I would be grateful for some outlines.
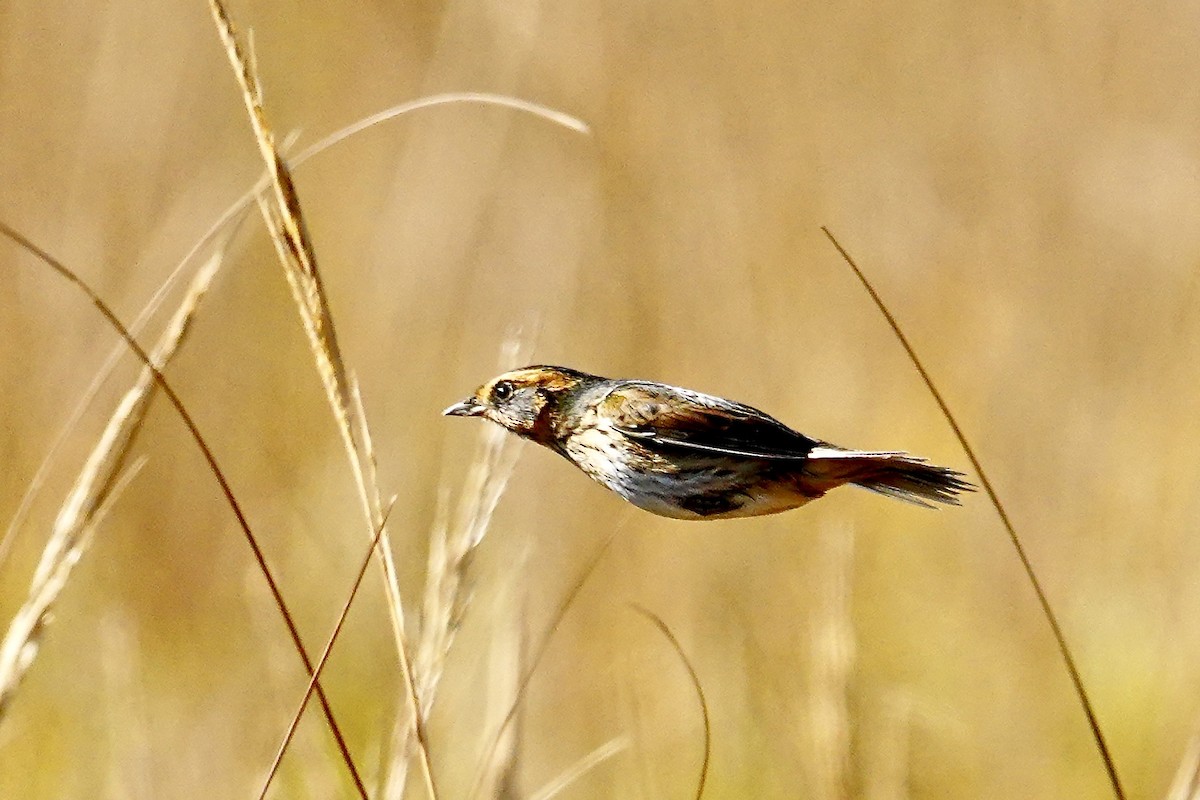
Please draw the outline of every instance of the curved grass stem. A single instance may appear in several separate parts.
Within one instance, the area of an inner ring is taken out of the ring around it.
[[[182,400],[150,357],[104,300],[75,272],[7,224],[0,222],[0,233],[33,254],[85,294],[94,306],[146,368],[150,370],[156,383],[177,413],[201,452],[252,551],[256,563],[266,582],[295,647],[309,676],[314,674],[313,664],[304,646],[294,619],[284,599],[280,588],[266,561],[265,555],[224,473],[219,466],[211,449]],[[323,688],[316,683],[318,699],[335,740],[360,797],[367,800],[367,792]]]
[[[821,230],[834,246],[858,279],[884,317],[938,406],[979,478],[982,486],[998,515],[1038,601],[1043,615],[1049,625],[1076,694],[1083,709],[1093,738],[1107,773],[1114,795],[1120,800],[1125,800],[1126,796],[1118,775],[1115,762],[1106,741],[1097,716],[1061,626],[1024,547],[1006,510],[974,450],[952,412],[896,320],[876,290],[856,263],[828,229],[822,225]]]

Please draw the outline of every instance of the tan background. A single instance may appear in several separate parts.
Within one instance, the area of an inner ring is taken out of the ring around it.
[[[348,357],[362,380],[385,492],[400,495],[392,520],[408,598],[417,596],[438,488],[458,488],[479,423],[439,418],[438,411],[496,371],[498,344],[514,327],[538,328],[534,360],[687,385],[754,403],[808,433],[853,446],[908,449],[958,467],[967,463],[909,363],[818,227],[829,225],[874,277],[962,421],[1025,537],[1090,687],[1132,798],[1163,798],[1200,716],[1200,558],[1196,395],[1200,380],[1200,55],[1200,11],[1191,3],[552,3],[238,2],[230,10],[254,35],[273,124],[308,141],[388,105],[441,90],[488,90],[536,100],[586,119],[590,138],[505,109],[463,106],[425,111],[367,132],[298,169],[297,178]],[[490,658],[523,631],[533,640],[609,530],[618,537],[553,640],[524,707],[518,761],[522,798],[608,738],[628,734],[632,745],[570,788],[562,797],[688,797],[700,749],[698,712],[671,648],[628,603],[660,613],[693,659],[711,705],[715,743],[708,798],[1106,797],[1105,777],[1048,632],[994,514],[982,497],[936,514],[845,489],[809,509],[765,519],[698,525],[658,519],[628,508],[549,454],[527,445],[474,570],[476,591],[432,723],[432,748],[445,798],[463,797],[480,746]],[[304,681],[228,510],[178,421],[159,403],[137,449],[150,458],[72,577],[42,651],[0,731],[0,797],[246,797],[260,778]],[[125,318],[132,317],[191,244],[259,172],[257,153],[205,4],[4,0],[0,4],[0,215],[88,277]],[[280,269],[257,219],[252,219],[172,376],[228,472],[313,643],[324,638],[365,545],[349,477]],[[57,429],[115,338],[81,296],[24,253],[2,245],[0,511],[6,520]],[[328,670],[329,689],[370,782],[395,705],[397,669],[374,573]],[[19,605],[57,503],[116,394],[134,372],[128,363],[75,437],[0,577],[2,619]],[[323,797],[344,779],[312,714],[275,796]]]

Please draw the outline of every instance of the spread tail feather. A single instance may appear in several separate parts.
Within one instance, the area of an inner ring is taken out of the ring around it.
[[[960,503],[958,495],[975,489],[962,472],[931,464],[922,458],[898,451],[879,452],[847,450],[826,446],[819,446],[810,452],[804,471],[820,481],[831,481],[832,486],[851,483],[874,492],[925,507],[933,507],[933,503],[956,505]]]

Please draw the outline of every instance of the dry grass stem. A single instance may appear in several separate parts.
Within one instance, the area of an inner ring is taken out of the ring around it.
[[[707,700],[703,688],[693,664],[675,635],[663,620],[655,613],[639,605],[632,605],[634,610],[648,619],[665,637],[686,670],[696,696],[699,709],[701,713],[703,740],[702,754],[696,788],[693,796],[698,800],[702,797],[705,789],[711,757],[712,741],[712,733],[711,722]]]
[[[453,524],[449,525],[447,503],[443,497],[439,505],[439,518],[435,521],[429,554],[419,636],[416,647],[415,670],[422,711],[426,716],[432,708],[446,659],[470,600],[467,572],[474,554],[488,532],[495,510],[512,474],[519,452],[513,439],[497,426],[480,426],[475,454],[467,471]],[[503,345],[500,361],[503,369],[524,361],[531,348],[523,346],[519,337],[514,337]]]
[[[552,800],[593,769],[630,748],[629,736],[619,736],[611,739],[588,753],[530,796],[528,800]]]
[[[807,720],[809,738],[808,759],[812,772],[812,797],[818,800],[844,800],[849,797],[849,776],[851,737],[850,718],[847,702],[850,678],[855,658],[855,639],[850,613],[850,586],[853,561],[853,533],[847,528],[832,527],[822,531],[820,538],[820,574],[821,600],[812,623],[812,650],[808,665],[810,709]]]
[[[155,750],[147,719],[145,676],[139,672],[137,660],[142,649],[134,622],[117,612],[108,612],[99,618],[100,655],[105,683],[105,712],[112,725],[106,732],[109,753],[104,796],[123,798],[127,800],[150,800],[155,797],[152,765]]]
[[[653,724],[647,720],[649,714],[635,680],[631,679],[622,682],[619,688],[621,705],[627,728],[631,733],[633,748],[630,758],[633,766],[622,774],[624,779],[623,793],[629,794],[640,800],[664,796],[664,790],[655,758],[652,753]],[[638,673],[632,653],[625,653],[622,659],[622,673],[636,677]]]
[[[870,736],[865,738],[865,748],[860,775],[863,783],[863,796],[868,800],[906,800],[910,797],[909,784],[909,764],[912,721],[912,699],[901,692],[883,696],[876,704],[879,720],[873,727]]]
[[[1172,783],[1166,795],[1166,800],[1200,800],[1200,734],[1195,734],[1188,744]]]
[[[365,518],[371,531],[383,524],[371,439],[358,388],[344,361],[311,241],[289,169],[276,146],[263,109],[262,92],[254,65],[241,49],[229,17],[218,0],[211,0],[210,7],[239,83],[260,152],[268,168],[268,197],[258,196],[259,204],[287,278],[350,463]],[[398,715],[402,730],[393,738],[393,753],[405,761],[414,738],[428,795],[437,796],[424,728],[424,718],[430,709],[443,662],[465,604],[459,589],[468,557],[480,541],[504,481],[479,487],[483,491],[496,490],[482,498],[483,505],[463,521],[465,536],[448,538],[440,553],[446,561],[430,572],[429,604],[434,624],[421,626],[426,635],[424,668],[420,684],[410,660],[399,585],[386,526],[379,541],[380,562],[391,621],[410,713]],[[459,101],[496,102],[543,116],[578,130],[587,130],[579,121],[523,101],[489,95],[458,95],[428,101]],[[370,118],[318,145],[313,153],[402,111],[396,111]],[[407,769],[395,766],[388,786],[403,782]]]
[[[0,572],[2,572],[13,542],[32,508],[33,503],[44,484],[59,453],[108,378],[128,348],[119,341],[111,347],[95,376],[76,403],[26,487],[0,542]],[[219,231],[219,227],[192,249],[157,289],[128,327],[132,334],[137,335],[161,306],[166,296],[182,275],[185,268],[206,243],[214,239]],[[215,252],[224,252],[235,231],[231,230],[227,237],[214,248]],[[237,219],[244,209],[239,209],[228,216],[227,223]]]
[[[590,136],[591,128],[580,119],[551,108],[515,97],[490,93],[472,92],[457,92],[433,95],[397,105],[368,116],[321,139],[298,154],[294,160],[294,164],[299,164],[325,149],[380,123],[417,110],[443,105],[469,103],[501,106],[531,114],[578,133]]]
[[[341,797],[347,794],[341,773],[336,769],[341,760],[334,743],[325,733],[324,725],[299,725],[287,750],[290,770],[276,776],[273,783],[276,797]],[[281,715],[293,712],[297,692],[293,672],[293,656],[287,647],[273,634],[276,620],[272,609],[254,601],[259,575],[247,568],[241,576],[247,617],[253,627],[252,634],[260,645],[254,654],[261,667],[263,681],[258,688],[270,702],[272,719],[277,721]],[[258,769],[248,776],[245,783],[244,797],[248,798],[261,787],[264,780],[262,769]],[[318,662],[313,663],[313,673],[317,672]],[[369,769],[364,763],[363,769],[366,773]]]
[[[152,358],[130,333],[111,308],[81,276],[24,235],[0,220],[0,233],[35,256],[58,275],[70,283],[86,296],[92,305],[151,373],[155,382],[170,403],[203,457],[251,550],[256,565],[265,582],[294,647],[308,673],[312,673],[312,662],[305,648],[294,618],[246,516],[212,450],[181,398],[154,363]],[[321,708],[345,764],[361,797],[366,798],[366,791],[327,697],[319,683],[316,689]]]
[[[491,105],[509,108],[533,115],[576,132],[591,135],[590,127],[581,120],[551,108],[510,96],[488,93],[455,92],[433,95],[401,103],[370,115],[333,132],[289,158],[288,163],[292,170],[334,146],[374,126],[416,111],[448,105],[465,104]],[[197,253],[211,243],[224,228],[253,205],[259,196],[271,186],[271,176],[268,172],[219,216],[190,248],[167,281],[172,282]],[[285,152],[288,144],[285,140]]]
[[[66,421],[59,430],[19,500],[18,505],[0,541],[0,572],[2,572],[13,542],[27,519],[36,498],[44,484],[63,446],[74,431],[127,349],[123,343],[119,342],[112,346],[91,382],[76,402]],[[166,296],[182,274],[184,268],[201,248],[197,247],[189,255],[156,290],[129,326],[130,333],[137,335],[161,306]],[[228,238],[216,246],[217,253],[224,251],[228,243]]]
[[[523,699],[547,651],[554,632],[558,630],[564,618],[603,559],[624,524],[618,524],[609,534],[582,569],[579,575],[556,608],[545,630],[531,654],[528,665],[523,672],[511,704],[492,737],[473,779],[467,798],[484,797],[481,793],[488,770],[497,760],[497,753],[506,734],[516,718]]]
[[[1112,756],[1093,706],[1058,619],[1040,582],[1018,534],[983,467],[949,407],[889,309],[856,263],[827,228],[821,227],[823,232],[853,272],[884,317],[946,419],[973,468],[998,515],[1021,564],[1026,577],[1034,591],[1043,614],[1049,625],[1070,680],[1080,702],[1114,794],[1120,800],[1126,797]]]
[[[493,621],[487,677],[486,710],[479,730],[484,734],[481,740],[485,748],[488,741],[486,734],[502,719],[516,698],[524,668],[527,636],[525,622],[528,618],[526,612],[529,601],[527,585],[522,582],[520,576],[528,574],[525,570],[529,553],[528,548],[524,548],[512,569],[506,572],[504,599],[494,604],[493,608],[510,609],[502,621]],[[519,717],[501,738],[489,762],[481,764],[484,796],[491,798],[520,797],[519,779],[523,718]]]
[[[432,710],[447,658],[470,601],[468,570],[473,556],[488,531],[494,512],[511,476],[519,450],[501,428],[480,425],[475,455],[471,461],[452,522],[448,497],[444,492],[440,495],[431,536],[420,625],[415,650],[414,673],[422,718],[427,718]],[[388,769],[385,797],[397,800],[403,796],[407,778],[406,753],[411,749],[405,730],[409,727],[400,716],[393,738],[393,760]],[[533,345],[516,333],[501,346],[500,368],[510,368],[528,357]]]
[[[0,646],[0,715],[2,719],[16,691],[36,656],[51,609],[84,551],[116,489],[132,443],[142,424],[156,384],[154,370],[144,367],[133,385],[121,399],[84,464],[57,516],[50,536],[34,573],[26,600],[17,611]],[[170,360],[184,340],[198,308],[222,262],[223,253],[218,251],[198,271],[181,303],[149,356],[155,369],[161,370]]]
[[[252,63],[244,55],[229,17],[219,0],[209,0],[214,20],[237,78],[260,152],[267,165],[271,200],[260,196],[259,204],[291,288],[329,404],[345,446],[371,540],[381,527],[378,546],[385,590],[407,703],[412,705],[412,731],[415,738],[427,792],[432,799],[437,795],[404,629],[404,613],[389,539],[383,520],[379,489],[369,478],[375,474],[368,441],[362,434],[367,422],[357,414],[351,379],[343,359],[312,245],[288,167],[277,150],[263,109],[261,88]]]
[[[306,707],[317,685],[320,675],[337,640],[368,568],[372,556],[375,552],[382,532],[396,500],[393,495],[384,511],[383,519],[362,561],[346,600],[343,604],[338,617],[318,660],[308,683],[283,739],[280,744],[258,796],[262,800],[266,795],[295,734]]]

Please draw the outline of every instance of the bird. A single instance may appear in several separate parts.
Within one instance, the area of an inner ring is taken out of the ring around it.
[[[868,451],[843,448],[801,433],[752,406],[696,391],[646,380],[610,379],[560,366],[535,365],[506,372],[481,385],[474,394],[442,411],[445,416],[481,417],[561,455],[599,483],[641,509],[675,519],[714,520],[774,514],[805,505],[837,487],[848,484],[921,506],[959,505],[961,493],[975,490],[964,474],[901,451]]]

